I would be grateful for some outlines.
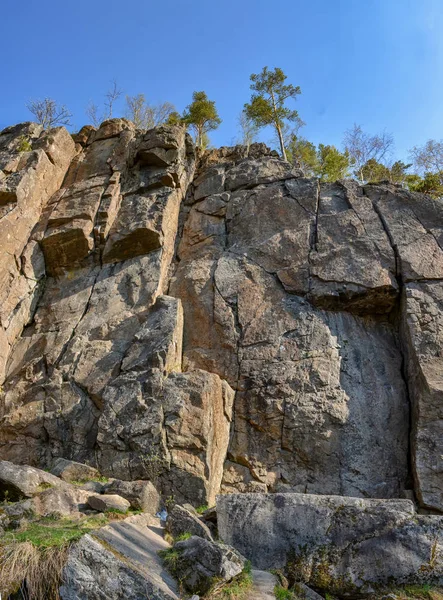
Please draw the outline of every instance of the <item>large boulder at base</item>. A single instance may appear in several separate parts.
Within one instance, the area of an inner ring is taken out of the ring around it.
[[[320,496],[305,494],[264,494],[222,495],[217,499],[218,525],[221,539],[236,548],[258,568],[266,569],[287,567],[291,578],[319,590],[342,596],[369,594],[380,588],[397,585],[443,584],[443,516],[419,516],[410,500],[373,500],[334,496]]]
[[[24,465],[16,465],[8,461],[0,461],[0,499],[7,499],[11,501],[16,501],[26,497],[30,497],[46,488],[64,486],[64,482],[55,476],[42,470],[32,467]]]
[[[91,493],[73,486],[61,488],[52,488],[45,490],[34,497],[34,509],[36,514],[44,516],[52,515],[63,516],[81,516],[81,513],[88,509],[88,501]]]
[[[88,497],[88,505],[95,510],[103,512],[108,511],[116,510],[126,512],[130,507],[130,502],[124,498],[118,495],[114,494],[106,494],[102,495],[96,495]]]
[[[178,596],[161,589],[120,554],[105,547],[97,540],[86,534],[78,543],[71,547],[63,574],[63,583],[60,589],[60,596],[62,600],[102,600],[106,599],[119,600],[171,600],[178,600]]]
[[[174,568],[174,575],[181,583],[188,592],[204,595],[216,585],[223,585],[242,572],[246,560],[234,549],[226,545],[217,542],[213,542],[194,536],[184,541],[178,542],[174,545],[174,549],[179,553]]]
[[[172,536],[175,539],[181,535],[188,533],[212,541],[212,535],[207,525],[200,520],[198,516],[183,506],[175,505],[169,514],[166,523],[166,529]]]
[[[131,508],[152,514],[156,514],[159,508],[160,502],[160,496],[152,483],[148,481],[136,480],[138,481],[124,481],[115,479],[105,487],[105,494],[116,494],[124,498],[130,502]]]
[[[55,462],[51,471],[51,473],[64,480],[69,482],[76,481],[88,481],[100,477],[100,474],[97,469],[88,465],[62,458],[58,458]]]

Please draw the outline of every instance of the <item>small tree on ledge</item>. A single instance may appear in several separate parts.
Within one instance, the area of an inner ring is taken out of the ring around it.
[[[27,108],[35,117],[37,122],[46,130],[50,129],[56,126],[70,126],[71,124],[70,120],[72,115],[64,105],[59,106],[56,101],[50,98],[46,98],[42,100],[32,100],[27,103]]]
[[[268,67],[264,67],[261,73],[251,75],[251,89],[256,93],[253,93],[249,104],[245,104],[245,113],[259,128],[271,125],[275,128],[279,139],[282,158],[287,160],[283,136],[283,129],[285,121],[295,121],[299,118],[297,110],[291,110],[285,106],[285,102],[290,98],[295,99],[301,92],[300,88],[285,84],[287,77],[279,67],[269,71]]]
[[[193,101],[185,110],[183,117],[183,122],[194,130],[195,134],[195,140],[197,147],[202,148],[207,144],[208,140],[207,135],[209,131],[214,130],[219,127],[222,121],[219,117],[217,110],[215,106],[215,101],[210,101],[204,91],[193,92]]]

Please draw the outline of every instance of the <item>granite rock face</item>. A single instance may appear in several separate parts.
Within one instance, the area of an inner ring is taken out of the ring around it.
[[[219,496],[217,503],[218,520],[220,535],[225,542],[234,546],[255,565],[262,569],[281,568],[287,565],[289,576],[296,582],[307,584],[317,590],[335,594],[340,597],[366,595],[388,587],[394,582],[398,585],[442,584],[443,580],[443,516],[420,516],[416,514],[413,503],[407,500],[375,500],[304,494],[279,494],[236,494]]]
[[[24,124],[0,132],[0,380],[0,459],[50,468],[57,458],[89,464],[106,476],[126,480],[151,480],[163,496],[198,505],[214,503],[217,492],[297,492],[371,498],[400,498],[414,493],[422,508],[443,511],[443,453],[441,383],[443,276],[443,204],[392,185],[361,186],[349,181],[319,184],[260,144],[209,151],[196,159],[192,141],[181,126],[162,126],[142,133],[125,119],[111,119],[97,130],[86,126],[72,138],[62,127],[43,134],[36,124]]]

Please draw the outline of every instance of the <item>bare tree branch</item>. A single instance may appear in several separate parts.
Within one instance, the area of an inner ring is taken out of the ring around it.
[[[46,98],[43,100],[32,100],[26,104],[28,109],[35,117],[37,122],[42,125],[45,130],[51,129],[56,126],[70,126],[71,122],[70,119],[72,115],[65,105],[58,105],[52,98]]]

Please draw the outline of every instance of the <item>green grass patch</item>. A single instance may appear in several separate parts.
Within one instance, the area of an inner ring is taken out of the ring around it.
[[[208,510],[208,505],[201,505],[195,509],[198,514],[202,514]]]
[[[95,516],[77,520],[63,519],[57,519],[53,517],[42,518],[38,521],[28,523],[22,530],[5,533],[0,542],[0,546],[28,542],[38,548],[47,548],[61,546],[71,543],[79,539],[85,534],[106,524],[109,520],[104,516]]]
[[[177,565],[178,561],[180,557],[180,553],[177,549],[171,548],[167,548],[169,549],[159,551],[158,554],[162,559],[170,573],[173,575],[176,573]]]
[[[107,483],[109,482],[109,478],[104,476],[99,476],[101,477],[89,478],[82,479],[76,480],[71,480],[70,484],[71,483],[74,485],[83,485],[89,482]]]
[[[277,584],[274,588],[274,594],[276,599],[279,600],[296,600],[297,596],[294,592],[289,589],[287,589],[283,588],[280,584]]]
[[[252,574],[252,567],[250,561],[246,561],[245,565],[241,573],[234,578],[234,579],[216,593],[216,597],[228,600],[241,600],[248,594],[253,583]]]
[[[397,596],[401,600],[434,600],[439,599],[443,600],[443,588],[436,587],[429,584],[424,584],[420,585],[408,585],[390,590],[390,592]]]
[[[192,537],[192,534],[188,532],[186,532],[177,536],[174,540],[174,542],[184,541]]]

